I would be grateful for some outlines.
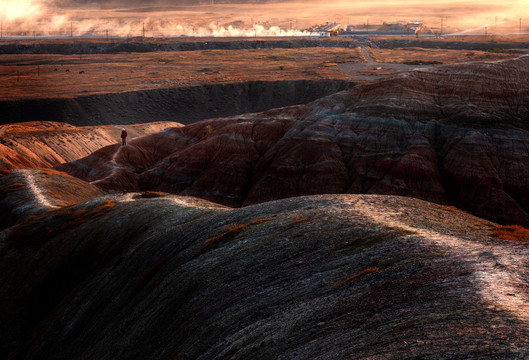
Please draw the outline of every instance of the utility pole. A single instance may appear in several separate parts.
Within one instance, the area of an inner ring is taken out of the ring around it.
[[[145,37],[145,29],[144,22],[142,22],[142,37]]]
[[[108,32],[108,28],[106,31],[106,39],[108,42],[109,37]]]
[[[71,21],[70,31],[70,35],[72,39],[73,37],[73,25]]]
[[[444,34],[443,33],[443,17],[441,17],[441,30],[440,35]]]
[[[485,27],[485,35],[487,35],[487,27]]]
[[[519,27],[519,31],[521,35],[522,32],[522,18],[520,18]]]

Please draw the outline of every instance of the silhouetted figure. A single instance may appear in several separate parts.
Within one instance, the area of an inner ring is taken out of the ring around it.
[[[127,133],[125,129],[123,128],[122,132],[121,133],[122,145],[126,145],[126,141]]]

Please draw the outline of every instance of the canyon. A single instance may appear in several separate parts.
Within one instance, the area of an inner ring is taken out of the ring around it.
[[[366,193],[410,196],[443,204],[451,204],[491,220],[529,225],[529,201],[525,191],[528,174],[528,146],[527,119],[529,115],[528,56],[496,63],[447,65],[403,73],[366,84],[359,85],[308,104],[225,118],[212,119],[134,139],[125,148],[115,144],[99,150],[83,159],[60,165],[55,168],[94,184],[106,191],[159,191],[195,196],[230,206],[243,206],[287,197],[327,193]]]
[[[58,91],[35,97],[41,87],[33,84],[0,100],[0,339],[0,357],[10,359],[312,359],[523,358],[529,356],[529,293],[527,289],[529,242],[529,149],[529,56],[465,49],[471,45],[435,39],[446,47],[462,47],[457,63],[410,66],[402,64],[424,51],[426,61],[445,60],[454,54],[421,44],[424,40],[408,40],[408,45],[381,39],[376,46],[350,47],[347,59],[340,48],[318,54],[319,63],[306,79],[295,78],[302,66],[283,79],[277,60],[302,61],[311,50],[297,60],[294,52],[254,53],[255,58],[266,54],[267,81],[246,77],[232,84],[217,76],[218,83],[142,88],[145,73],[131,82],[132,91],[106,91],[108,80],[92,83],[87,94],[80,94],[46,63],[41,65],[50,73],[37,80]],[[161,44],[167,48],[151,58],[177,59],[173,44]],[[124,147],[119,137],[123,127],[130,135]],[[95,73],[101,57],[88,60]],[[392,45],[423,47],[393,51]],[[10,44],[2,44],[0,50],[17,53]],[[188,46],[206,46],[203,41],[187,41]],[[23,66],[34,67],[33,52]],[[248,46],[221,42],[210,46]],[[23,51],[34,52],[39,46],[31,44]],[[157,45],[141,42],[147,52]],[[186,74],[202,69],[200,63]],[[15,66],[7,53],[7,66]],[[92,49],[88,39],[82,49]]]

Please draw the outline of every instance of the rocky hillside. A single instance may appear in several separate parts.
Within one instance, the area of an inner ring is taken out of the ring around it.
[[[56,167],[108,191],[133,191],[154,190],[195,196],[231,206],[238,206],[294,196],[328,193],[359,193],[404,195],[444,204],[450,203],[480,216],[502,222],[529,224],[529,199],[527,189],[529,174],[529,56],[513,60],[493,63],[469,63],[435,67],[403,73],[364,85],[359,85],[309,104],[222,119],[213,119],[135,139],[126,147],[114,145],[102,149],[83,159]]]
[[[489,236],[494,224],[453,208],[404,197],[372,195],[324,195],[285,199],[236,209],[228,208],[199,199],[151,192],[101,196],[73,205],[50,208],[39,212],[0,233],[0,339],[0,357],[10,359],[306,359],[383,358],[405,359],[428,358],[520,358],[528,356],[529,330],[526,258],[529,254],[529,246],[524,242],[496,240]],[[19,181],[16,172],[3,177],[6,186]],[[35,173],[37,189],[45,186],[42,176]],[[74,179],[63,178],[63,185]]]
[[[121,142],[120,135],[123,127],[127,129],[129,139],[160,131],[169,127],[177,127],[182,125],[175,122],[156,122],[139,125],[77,127],[69,124],[54,122],[27,122],[23,123],[11,124],[0,127],[0,169],[48,168],[62,163],[72,161],[87,156],[102,147]]]

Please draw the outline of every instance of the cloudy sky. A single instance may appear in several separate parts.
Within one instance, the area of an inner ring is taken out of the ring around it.
[[[192,10],[180,8],[176,6],[198,0],[164,0],[170,7],[159,7],[164,1],[136,0],[0,0],[0,19],[6,27],[11,22],[49,21],[62,22],[89,17],[94,19],[119,16],[169,17],[193,21],[203,15],[245,20],[262,21],[266,18],[282,17],[308,22],[337,21],[341,23],[357,23],[364,22],[375,23],[417,19],[427,20],[434,25],[442,18],[444,22],[458,27],[489,26],[499,24],[518,24],[521,19],[529,25],[529,12],[527,4],[528,0],[476,0],[464,1],[442,0],[438,1],[400,0],[309,0],[304,2],[283,0],[264,4],[218,4],[197,6]]]

